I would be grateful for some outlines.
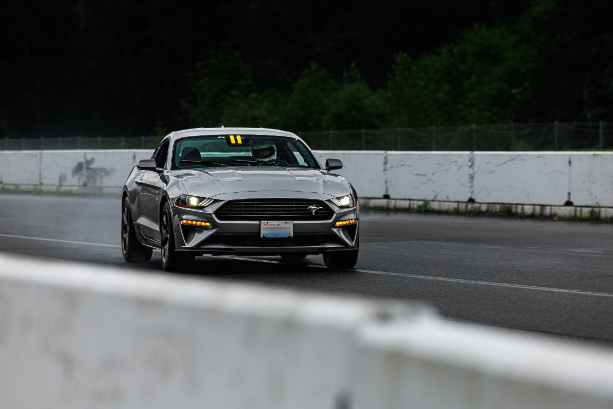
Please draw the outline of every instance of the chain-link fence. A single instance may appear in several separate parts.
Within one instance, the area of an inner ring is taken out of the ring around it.
[[[392,150],[415,151],[546,151],[569,150],[596,150],[613,149],[613,123],[598,122],[594,123],[554,123],[472,125],[474,126],[404,128],[373,130],[361,130],[310,132],[298,133],[309,145],[312,149],[325,150]]]
[[[546,151],[569,150],[598,150],[613,149],[613,123],[598,122],[594,123],[554,123],[472,125],[472,126],[447,127],[398,128],[390,129],[333,130],[317,132],[295,132],[301,137],[315,150],[391,150],[414,151]],[[56,150],[79,149],[154,149],[163,136],[142,136],[140,137],[70,137],[48,138],[10,138],[0,139],[0,150]]]
[[[117,149],[154,149],[162,139],[162,136],[142,136],[140,137],[68,137],[46,138],[8,138],[0,139],[0,150],[87,150],[108,149],[112,150]]]

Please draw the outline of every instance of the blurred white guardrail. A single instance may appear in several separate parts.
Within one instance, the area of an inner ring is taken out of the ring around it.
[[[613,153],[607,152],[577,153],[573,152],[422,152],[365,151],[315,151],[322,164],[328,156],[341,159],[345,167],[339,172],[351,180],[366,205],[387,208],[413,208],[426,200],[432,209],[463,212],[472,210],[495,211],[504,206],[511,206],[514,213],[568,216],[585,216],[596,209],[601,217],[613,217],[613,190],[610,183],[613,178]],[[133,166],[141,159],[150,157],[152,150],[85,151],[0,151],[0,186],[5,188],[103,192],[119,192]]]
[[[443,320],[426,306],[332,297],[168,275],[156,275],[85,265],[20,259],[0,254],[0,406],[4,409],[37,408],[80,409],[84,408],[141,409],[195,408],[254,409],[393,409],[582,408],[613,408],[613,351],[553,340],[530,334]]]

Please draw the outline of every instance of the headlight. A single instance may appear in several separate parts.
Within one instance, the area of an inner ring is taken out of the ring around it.
[[[214,202],[214,199],[194,196],[188,195],[182,195],[175,200],[175,205],[182,207],[195,208],[203,208],[208,206]]]
[[[346,195],[344,196],[331,199],[331,200],[336,206],[341,207],[353,207],[357,204],[355,199],[353,195]]]

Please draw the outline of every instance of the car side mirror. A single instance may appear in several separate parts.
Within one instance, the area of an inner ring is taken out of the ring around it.
[[[327,159],[326,160],[326,169],[329,170],[334,170],[343,168],[342,161],[338,159],[333,159],[329,158]]]
[[[157,168],[156,163],[154,159],[142,159],[144,160],[140,160],[137,167],[141,170],[151,170],[155,171]]]

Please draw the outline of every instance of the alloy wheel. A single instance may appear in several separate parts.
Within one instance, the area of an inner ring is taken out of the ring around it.
[[[162,239],[161,254],[164,263],[168,263],[169,247],[169,230],[170,226],[168,225],[169,219],[167,212],[163,212],[162,216],[161,231],[162,234],[161,241]]]
[[[121,225],[122,233],[122,251],[124,255],[127,254],[128,248],[128,241],[130,232],[129,213],[128,205],[124,204],[122,215],[122,227]]]

